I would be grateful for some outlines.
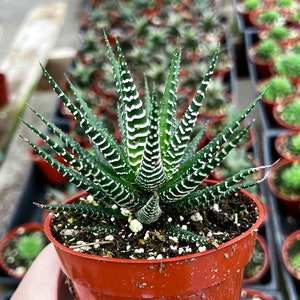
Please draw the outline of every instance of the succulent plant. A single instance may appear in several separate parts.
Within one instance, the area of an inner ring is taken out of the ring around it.
[[[291,78],[298,78],[300,75],[300,58],[298,54],[292,51],[290,51],[277,57],[275,61],[274,62],[274,70],[277,74]]]
[[[261,5],[261,1],[259,0],[245,0],[243,3],[244,9],[247,11],[252,11],[256,9]]]
[[[255,58],[264,61],[271,61],[273,60],[279,55],[283,52],[282,49],[278,43],[274,40],[270,40],[272,39],[268,40],[263,40],[259,42],[255,48],[254,55]]]
[[[259,91],[261,92],[265,91],[264,96],[264,98],[267,102],[274,103],[282,101],[285,98],[296,94],[296,88],[285,76],[281,76],[277,75],[272,77],[271,78],[264,81],[259,85]]]
[[[151,231],[161,242],[165,241],[163,233],[167,232],[170,239],[187,242],[200,248],[209,238],[191,230],[186,226],[177,226],[180,219],[194,217],[244,188],[255,185],[264,179],[243,181],[263,167],[257,167],[241,170],[216,185],[209,185],[204,181],[248,131],[252,123],[240,130],[240,125],[262,97],[258,97],[229,125],[213,140],[199,151],[194,152],[204,130],[200,130],[193,140],[190,140],[204,96],[218,58],[219,48],[215,53],[207,72],[181,120],[176,120],[176,109],[178,78],[181,54],[178,46],[176,46],[172,57],[170,69],[162,99],[159,101],[154,87],[151,93],[146,79],[144,99],[139,95],[118,41],[116,45],[116,56],[106,37],[108,53],[112,66],[119,95],[119,125],[123,144],[119,145],[102,126],[101,122],[92,113],[71,82],[69,83],[76,99],[75,103],[68,98],[42,65],[43,72],[61,100],[78,121],[93,145],[91,149],[84,149],[64,132],[31,107],[32,112],[48,126],[49,130],[58,136],[66,147],[62,147],[48,136],[23,120],[24,124],[56,150],[70,164],[70,168],[56,161],[42,149],[29,140],[25,139],[31,147],[80,189],[87,191],[90,195],[80,204],[48,205],[39,205],[45,209],[55,211],[57,216],[68,215],[66,222],[76,223],[76,217],[85,216],[87,220],[96,222],[96,226],[89,225],[81,229],[86,233],[91,231],[96,235],[103,234],[107,237],[125,230],[128,238],[141,232],[144,234],[139,243],[145,243],[147,234]]]

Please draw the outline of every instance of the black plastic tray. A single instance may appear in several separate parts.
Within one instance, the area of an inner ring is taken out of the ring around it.
[[[271,214],[270,215],[273,227],[273,232],[278,259],[286,291],[287,292],[286,299],[295,300],[300,299],[300,285],[287,271],[283,263],[281,255],[281,248],[284,240],[289,234],[298,229],[300,229],[300,220],[299,216],[297,217],[288,215],[281,207],[280,203],[274,195],[268,190],[268,201],[270,209]],[[268,164],[275,162],[279,157],[275,149],[274,144],[276,137],[284,130],[270,130],[264,134],[264,151],[265,163]]]

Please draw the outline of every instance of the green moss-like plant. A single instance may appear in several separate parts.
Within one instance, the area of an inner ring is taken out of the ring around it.
[[[299,196],[300,192],[300,164],[298,163],[295,163],[288,165],[281,170],[278,177],[278,187],[280,191],[284,194],[291,196]]]
[[[282,76],[286,76],[292,78],[296,78],[300,77],[300,57],[299,55],[295,53],[290,51],[290,52],[278,56],[274,62],[274,71],[278,74]]]
[[[262,61],[272,61],[283,52],[283,51],[280,45],[274,40],[270,39],[271,40],[264,40],[259,42],[255,48],[254,55],[255,58]]]
[[[20,238],[17,245],[17,250],[19,255],[22,259],[29,260],[33,261],[45,246],[45,238],[43,233],[41,232],[35,232],[28,234],[21,237]]]
[[[293,5],[295,1],[293,0],[276,0],[275,5],[276,5],[282,8],[289,8]]]
[[[278,112],[278,114],[281,120],[285,123],[289,125],[300,126],[300,98],[295,98],[295,100],[290,102],[287,102],[284,106],[283,104]]]
[[[287,39],[291,37],[291,29],[286,26],[282,25],[278,25],[273,27],[269,30],[268,37],[275,40],[276,41],[282,41]]]
[[[259,87],[260,92],[261,92],[265,91],[264,98],[267,102],[276,103],[277,101],[277,103],[283,100],[283,99],[296,93],[296,88],[286,77],[282,76],[273,76],[268,80],[264,81]]]
[[[243,3],[243,5],[246,11],[252,11],[256,9],[260,6],[261,1],[259,0],[245,0]]]
[[[278,11],[271,9],[264,11],[259,14],[258,13],[257,19],[258,23],[262,25],[272,25],[278,23],[282,17],[282,16]]]
[[[292,152],[298,155],[300,155],[300,133],[298,134],[296,134],[291,137],[290,146]]]

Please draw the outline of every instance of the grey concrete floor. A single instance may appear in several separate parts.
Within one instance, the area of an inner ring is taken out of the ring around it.
[[[18,200],[21,195],[31,163],[28,153],[28,146],[23,142],[19,136],[21,134],[27,137],[33,136],[24,126],[19,125],[11,142],[4,162],[0,167],[0,238],[4,234]],[[27,0],[23,1],[15,0],[0,0],[0,61],[4,60],[9,51],[14,39],[27,15],[33,8],[42,3],[60,2],[49,0]],[[60,0],[68,5],[66,16],[62,27],[53,50],[54,51],[61,49],[77,49],[79,40],[78,34],[79,30],[79,20],[84,4],[84,0]],[[56,97],[50,89],[38,88],[33,94],[29,102],[34,107],[45,116],[50,117],[54,109],[56,102]],[[36,121],[26,109],[23,118],[31,123]],[[66,66],[63,65],[56,66],[62,73]],[[43,129],[40,124],[36,125],[41,129]],[[67,62],[67,59],[62,62]]]

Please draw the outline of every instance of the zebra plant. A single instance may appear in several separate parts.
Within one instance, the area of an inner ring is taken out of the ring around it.
[[[216,205],[223,199],[234,194],[238,191],[258,183],[254,181],[243,180],[265,166],[242,170],[224,181],[214,185],[206,185],[205,180],[214,169],[247,132],[251,124],[241,129],[240,124],[257,104],[261,97],[256,99],[229,125],[212,141],[196,153],[196,148],[204,130],[193,135],[193,129],[196,123],[199,110],[218,58],[219,48],[215,53],[200,86],[181,120],[176,120],[176,109],[178,78],[181,58],[180,48],[176,46],[172,57],[165,89],[161,100],[157,99],[155,85],[151,91],[145,78],[145,97],[141,97],[134,83],[120,45],[116,41],[116,54],[105,35],[109,59],[110,59],[119,96],[118,111],[118,120],[123,144],[117,143],[93,114],[69,80],[69,84],[76,100],[71,101],[55,82],[45,68],[41,66],[44,74],[61,100],[77,120],[92,143],[91,149],[85,149],[55,125],[32,108],[33,113],[63,142],[59,143],[23,120],[24,124],[46,142],[64,159],[68,166],[57,161],[30,140],[25,139],[35,151],[79,188],[89,193],[88,200],[78,204],[49,205],[39,204],[42,208],[62,214],[90,216],[90,220],[97,220],[95,225],[88,224],[83,231],[109,235],[126,229],[134,235],[151,228],[160,234],[164,230],[174,239],[200,245],[207,239],[183,226],[178,226],[173,220],[183,218],[188,215],[194,215]]]

